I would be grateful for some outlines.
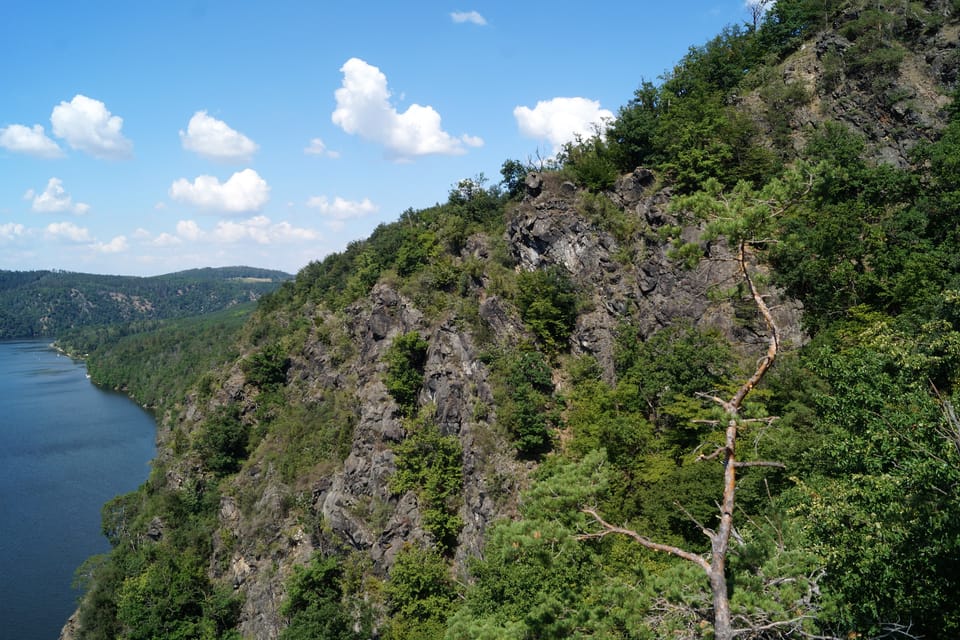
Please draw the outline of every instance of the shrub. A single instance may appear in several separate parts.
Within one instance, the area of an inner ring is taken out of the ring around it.
[[[387,364],[385,383],[388,391],[398,404],[403,415],[409,415],[416,405],[417,396],[423,383],[423,375],[426,358],[428,343],[420,337],[419,332],[415,331],[398,336],[387,350],[385,357]]]

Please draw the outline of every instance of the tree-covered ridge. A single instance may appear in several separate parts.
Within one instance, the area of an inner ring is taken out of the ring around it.
[[[342,252],[310,265],[262,302],[236,338],[237,359],[203,376],[186,407],[163,426],[164,454],[143,490],[108,504],[103,522],[115,552],[92,568],[79,637],[234,637],[236,633],[297,638],[941,638],[960,633],[960,419],[960,335],[957,215],[960,117],[937,38],[957,32],[957,3],[779,1],[760,22],[730,29],[685,57],[660,85],[645,84],[612,125],[614,134],[570,145],[555,169],[526,179],[528,164],[505,162],[501,186],[488,187],[482,178],[462,181],[437,207],[408,212]],[[884,155],[883,141],[851,124],[849,104],[823,99],[839,86],[862,92],[864,109],[895,108],[903,81],[897,59],[915,61],[926,50],[943,95],[936,128],[903,120],[904,155]],[[733,263],[708,289],[711,313],[642,315],[642,297],[668,278],[678,300],[684,273],[699,273]],[[793,299],[802,304],[804,339],[781,341],[772,318]],[[780,80],[808,62],[819,73],[795,88]],[[590,245],[603,254],[589,278],[577,269]],[[604,344],[605,316],[620,322]],[[648,261],[660,254],[673,257],[657,271]],[[627,194],[629,181],[641,182],[641,196]],[[716,624],[720,606],[728,607],[727,624]]]
[[[0,339],[56,336],[72,328],[184,317],[213,312],[236,304],[253,301],[292,277],[282,272],[245,267],[224,267],[192,270],[151,277],[111,276],[57,271],[0,271]]]

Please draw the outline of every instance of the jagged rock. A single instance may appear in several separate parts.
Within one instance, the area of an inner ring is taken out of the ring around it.
[[[543,187],[543,180],[542,175],[538,172],[531,172],[527,174],[524,183],[526,196],[532,198],[539,196]]]

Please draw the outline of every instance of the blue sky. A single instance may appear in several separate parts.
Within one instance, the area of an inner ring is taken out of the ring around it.
[[[750,19],[743,0],[571,3],[543,2],[290,2],[286,1],[48,2],[6,2],[0,12],[0,270],[56,269],[111,274],[152,275],[196,267],[244,264],[292,272],[369,234],[378,223],[394,221],[403,210],[443,202],[453,184],[481,173],[496,183],[503,160],[547,157],[575,131],[591,131],[591,122],[615,114],[644,79],[655,81],[694,45],[702,44],[725,26]]]

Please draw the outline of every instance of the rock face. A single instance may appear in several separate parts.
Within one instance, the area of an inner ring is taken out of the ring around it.
[[[292,568],[306,563],[315,551],[351,550],[367,557],[374,574],[385,577],[405,543],[431,544],[416,493],[393,495],[388,484],[397,467],[393,447],[407,437],[400,409],[385,385],[385,354],[396,337],[416,330],[428,344],[418,406],[431,412],[442,434],[458,437],[463,451],[462,527],[454,554],[455,567],[462,572],[468,558],[480,554],[485,533],[495,520],[515,514],[518,491],[526,485],[531,463],[517,460],[503,434],[497,430],[490,371],[481,357],[472,325],[455,315],[431,319],[393,285],[383,281],[341,316],[314,309],[310,330],[299,353],[293,354],[287,383],[305,398],[319,399],[335,393],[350,397],[356,420],[348,452],[339,466],[317,468],[290,485],[266,458],[252,457],[221,501],[211,574],[243,595],[240,631],[245,637],[276,638],[284,624],[279,611]],[[655,190],[653,173],[641,168],[621,178],[612,192],[603,196],[625,216],[630,235],[612,233],[605,220],[587,211],[588,196],[552,173],[528,176],[526,197],[510,213],[505,240],[520,271],[558,266],[569,274],[585,303],[570,339],[571,352],[596,356],[609,380],[613,380],[615,337],[625,319],[632,318],[641,339],[681,319],[720,329],[743,345],[762,341],[757,323],[737,317],[732,303],[712,300],[708,293],[738,276],[723,244],[707,247],[711,259],[690,270],[667,258],[668,244],[657,236],[659,227],[680,222],[669,209],[670,190]],[[486,275],[471,280],[486,341],[508,348],[533,338],[511,303],[487,289]],[[186,421],[199,423],[218,403],[237,402],[253,412],[257,393],[246,386],[239,367],[224,375],[222,386],[208,407],[188,406]],[[797,306],[781,303],[779,322],[795,340],[800,340]],[[489,242],[477,236],[464,243],[463,259],[490,258]],[[168,473],[168,484],[180,487],[198,468],[182,461]],[[699,229],[685,231],[687,241],[699,241]],[[163,536],[163,523],[154,523],[152,535]]]
[[[684,318],[700,326],[718,328],[738,344],[759,342],[760,327],[736,322],[731,301],[716,301],[710,292],[738,281],[738,269],[724,243],[705,246],[707,257],[691,270],[668,257],[669,244],[656,235],[662,226],[681,224],[677,216],[669,210],[671,190],[653,190],[654,174],[642,167],[619,179],[608,198],[627,214],[635,235],[620,240],[581,213],[583,193],[569,190],[561,184],[544,189],[539,196],[528,195],[508,225],[507,235],[520,269],[531,270],[557,264],[566,270],[589,302],[590,310],[580,315],[570,345],[572,352],[591,354],[602,364],[607,378],[613,379],[613,350],[616,331],[627,318],[634,318],[641,339]],[[777,304],[777,319],[785,333],[784,340],[797,344],[804,339],[799,328],[799,307],[795,304]],[[700,242],[701,230],[690,226],[682,234],[686,242]],[[640,255],[623,253],[636,246]]]

